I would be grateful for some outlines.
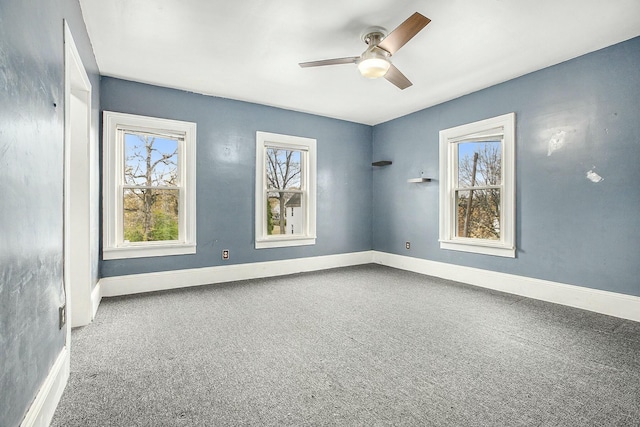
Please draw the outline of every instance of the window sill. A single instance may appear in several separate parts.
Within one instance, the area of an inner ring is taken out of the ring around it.
[[[475,242],[449,241],[440,241],[440,248],[442,249],[459,251],[473,253],[497,256],[504,257],[515,258],[515,248],[513,247],[504,245],[499,243],[495,244]]]
[[[256,240],[255,245],[256,249],[272,248],[285,247],[290,247],[310,245],[314,245],[316,242],[316,237],[308,237],[293,237],[273,238],[258,240]]]
[[[161,244],[163,245],[135,246],[130,246],[110,248],[104,248],[102,259],[106,260],[132,258],[155,257],[191,254],[196,254],[196,244]]]

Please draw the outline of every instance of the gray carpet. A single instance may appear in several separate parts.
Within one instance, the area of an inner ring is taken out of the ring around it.
[[[602,315],[464,285],[376,265],[367,265],[289,276],[115,298],[103,299],[93,325],[72,331],[71,378],[54,418],[52,426],[158,426],[299,425],[550,426],[640,426],[640,324]]]

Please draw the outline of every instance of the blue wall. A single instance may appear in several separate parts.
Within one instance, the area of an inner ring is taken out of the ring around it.
[[[640,296],[640,223],[638,219],[640,200],[640,37],[622,43],[395,120],[375,126],[373,132],[373,156],[375,160],[392,160],[393,164],[373,172],[373,249],[380,251]],[[429,177],[438,178],[438,139],[440,130],[510,112],[516,112],[517,258],[513,259],[441,250],[438,243],[439,205],[437,181],[427,184],[408,184],[405,179],[418,176],[421,170]],[[557,132],[565,132],[565,146],[549,154],[548,143]],[[590,169],[603,177],[603,181],[596,184],[585,177]],[[404,248],[404,241],[411,241],[411,251]]]
[[[58,328],[58,307],[64,303],[63,278],[63,181],[64,107],[63,18],[67,19],[94,88],[94,104],[97,117],[99,75],[79,6],[78,1],[25,0],[0,2],[0,344],[0,426],[18,426],[64,345],[65,331]],[[95,280],[98,268],[93,268]],[[97,127],[94,136],[98,142]]]
[[[372,127],[247,103],[205,96],[110,78],[101,80],[102,109],[198,122],[198,254],[185,256],[105,261],[101,265],[102,277],[137,273],[222,265],[220,250],[231,249],[231,264],[353,252],[369,249],[640,296],[639,227],[635,219],[640,199],[639,192],[640,125],[637,102],[640,97],[640,38],[634,39],[374,127]],[[512,259],[441,250],[438,243],[438,181],[427,184],[408,184],[405,180],[421,175],[438,178],[438,134],[439,130],[514,111],[517,115],[516,167],[517,257]],[[256,250],[253,244],[255,130],[318,138],[319,162],[318,244],[310,247]],[[565,146],[549,154],[549,140],[564,131]],[[587,179],[585,174],[592,169],[605,179],[597,184]],[[371,169],[370,161],[393,160],[393,165]],[[408,252],[404,247],[405,240],[413,244]]]
[[[129,274],[285,259],[371,250],[371,148],[372,128],[368,126],[260,105],[201,95],[111,78],[103,77],[101,87],[101,109],[105,110],[197,122],[197,254],[191,255],[102,261],[100,274],[104,277]],[[258,250],[254,248],[255,148],[255,134],[258,130],[317,139],[317,206],[317,244],[312,246]],[[230,249],[230,260],[223,263],[221,256],[222,249]]]
[[[640,202],[640,119],[640,37],[635,39],[375,127],[108,78],[101,82],[77,0],[0,1],[0,284],[0,426],[19,425],[64,344],[64,333],[58,329],[57,308],[65,301],[62,291],[63,193],[63,18],[67,19],[93,86],[93,137],[98,142],[98,104],[104,109],[198,122],[198,251],[197,255],[102,262],[101,276],[221,265],[220,250],[231,249],[230,264],[375,250],[574,284],[640,296],[640,227],[637,219]],[[509,259],[440,250],[438,246],[438,183],[416,185],[405,182],[423,171],[426,176],[438,176],[438,133],[441,129],[513,111],[517,112],[517,259]],[[311,137],[318,139],[318,243],[313,247],[255,250],[253,244],[255,130]],[[567,145],[548,155],[548,141],[559,131],[565,132]],[[371,160],[393,160],[393,165],[371,170]],[[605,179],[597,184],[585,178],[588,170],[594,170]],[[406,240],[413,242],[410,252],[403,249]],[[97,268],[93,265],[93,280],[97,279]]]

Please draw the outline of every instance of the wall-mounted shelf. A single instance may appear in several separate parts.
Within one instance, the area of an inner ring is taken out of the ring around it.
[[[420,173],[420,177],[418,178],[411,178],[406,181],[409,183],[418,183],[431,182],[431,180],[433,179],[424,177],[424,173],[422,170]]]
[[[384,166],[391,165],[392,163],[392,161],[384,160],[383,161],[379,161],[375,162],[372,163],[372,166]]]

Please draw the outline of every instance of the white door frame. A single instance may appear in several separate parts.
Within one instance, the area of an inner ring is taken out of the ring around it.
[[[92,166],[91,121],[91,85],[66,20],[64,26],[65,68],[64,167],[64,276],[67,317],[67,328],[66,345],[69,346],[71,327],[87,325],[91,322],[93,315],[91,295],[92,288],[91,271],[91,237],[90,226],[91,216]]]

